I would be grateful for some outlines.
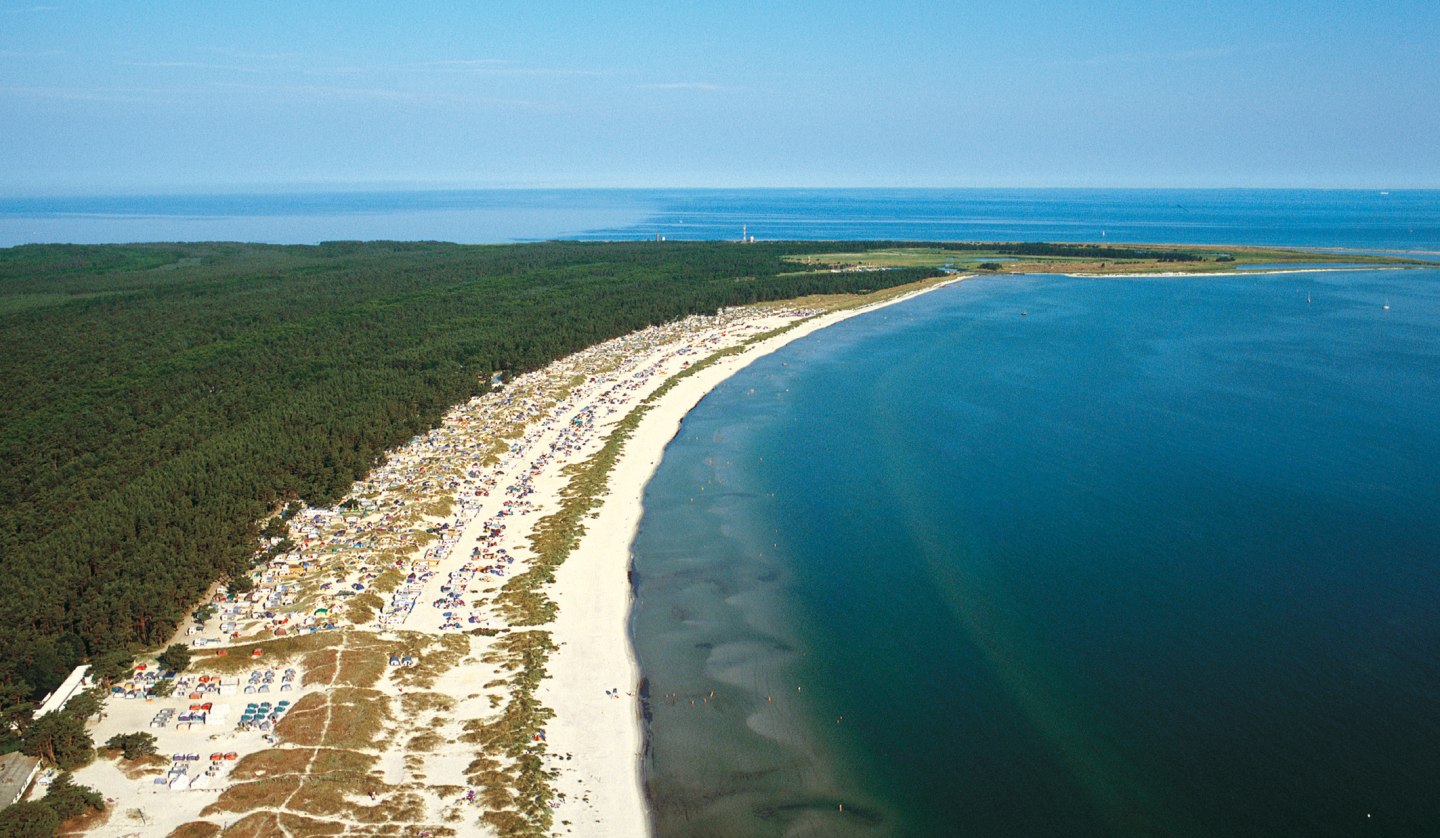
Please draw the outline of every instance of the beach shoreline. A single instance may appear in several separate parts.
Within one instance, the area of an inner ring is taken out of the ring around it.
[[[589,779],[601,782],[583,786],[564,776],[557,783],[570,799],[587,792],[595,819],[587,825],[606,834],[651,835],[651,821],[644,777],[645,735],[641,686],[643,678],[629,628],[634,595],[632,580],[632,546],[644,514],[644,492],[688,414],[718,385],[756,361],[791,343],[850,318],[871,312],[969,278],[960,275],[879,302],[822,313],[723,357],[683,379],[650,406],[609,474],[607,495],[572,554],[557,571],[552,593],[561,608],[553,630],[558,650],[550,660],[549,675],[537,695],[556,712],[549,732],[552,742],[577,742],[593,766]],[[618,691],[622,712],[608,712]],[[600,727],[593,723],[598,716],[614,726]]]

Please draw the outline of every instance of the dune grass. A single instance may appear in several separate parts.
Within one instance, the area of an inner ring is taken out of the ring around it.
[[[166,838],[215,838],[223,833],[219,824],[201,820],[193,821],[183,824],[170,832]]]

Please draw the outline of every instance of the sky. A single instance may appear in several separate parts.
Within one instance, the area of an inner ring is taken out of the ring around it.
[[[516,187],[991,186],[1440,187],[1440,4],[1434,0],[1141,2],[1009,0],[665,3],[543,0],[438,3],[328,2],[0,0],[0,196],[136,194],[188,191]]]

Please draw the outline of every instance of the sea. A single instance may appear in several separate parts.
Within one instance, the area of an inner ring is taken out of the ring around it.
[[[299,245],[338,240],[438,240],[465,244],[560,239],[585,240],[737,240],[743,235],[774,239],[1095,241],[1254,244],[1440,251],[1440,190],[961,189],[645,189],[509,190],[297,192],[272,194],[142,195],[44,197],[0,196],[0,247],[29,243],[110,243],[164,241],[241,241]]]
[[[1440,270],[1100,280],[1054,276],[975,278],[822,330],[760,360],[716,389],[689,415],[647,491],[635,556],[634,640],[649,683],[648,781],[660,835],[1420,835],[1440,833],[1440,374]]]
[[[1440,835],[1440,269],[1360,270],[1143,278],[977,277],[830,326],[759,360],[712,391],[685,420],[648,488],[634,551],[632,636],[644,677],[646,789],[659,836]],[[643,190],[0,200],[0,244],[47,241],[426,239],[478,242],[572,239],[768,239],[965,239],[1267,244],[1440,258],[1440,192],[1233,190]]]

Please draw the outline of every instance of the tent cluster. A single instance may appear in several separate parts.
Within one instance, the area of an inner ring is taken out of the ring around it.
[[[156,698],[156,691],[161,683],[175,678],[175,673],[161,670],[145,664],[138,664],[124,681],[113,684],[110,688],[110,695],[116,698],[131,700],[150,700]]]
[[[463,630],[488,620],[472,593],[497,587],[528,547],[506,535],[508,522],[536,512],[536,480],[554,461],[570,461],[598,443],[597,425],[613,417],[663,376],[756,329],[754,311],[734,309],[650,328],[588,348],[450,410],[440,426],[410,440],[353,487],[344,501],[332,508],[306,508],[289,521],[288,535],[275,542],[292,545],[252,572],[253,590],[241,597],[216,597],[223,641],[319,631],[350,623],[402,629],[421,601],[440,611],[442,630]],[[463,564],[442,573],[468,529],[477,542]],[[381,597],[354,612],[347,605],[365,600],[366,593]],[[663,346],[667,349],[662,358],[636,366]],[[786,313],[798,318],[813,312],[794,310]],[[470,527],[484,514],[478,534]]]
[[[192,764],[200,761],[200,753],[172,754],[170,767],[165,774],[152,781],[154,785],[167,787],[172,791],[198,790],[210,788],[211,784],[227,768],[226,764],[237,760],[239,756],[238,752],[219,752],[211,754],[203,773],[191,777],[190,772]]]

